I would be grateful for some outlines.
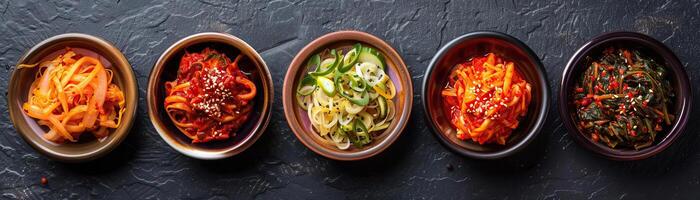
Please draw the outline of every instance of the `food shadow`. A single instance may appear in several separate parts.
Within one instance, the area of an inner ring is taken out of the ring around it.
[[[94,175],[107,174],[111,172],[117,171],[121,168],[127,166],[130,161],[134,160],[138,152],[143,150],[141,147],[142,143],[147,142],[142,138],[146,137],[142,134],[149,134],[148,131],[137,132],[138,128],[141,127],[150,126],[150,124],[143,120],[140,120],[138,116],[144,116],[144,113],[137,113],[132,127],[124,140],[114,150],[99,158],[81,163],[68,163],[56,161],[57,167],[69,171],[79,174],[90,175]]]
[[[271,148],[273,144],[273,133],[270,132],[275,129],[271,121],[268,127],[258,140],[247,149],[240,153],[231,157],[218,160],[203,160],[192,158],[193,162],[197,162],[200,167],[204,168],[207,172],[223,174],[237,173],[244,174],[252,169],[264,164],[264,158],[271,157]]]
[[[691,166],[694,162],[692,158],[698,153],[698,144],[700,144],[700,137],[695,133],[700,132],[700,123],[691,123],[700,121],[700,115],[691,115],[685,131],[668,148],[656,155],[646,159],[631,161],[620,161],[610,160],[598,155],[590,154],[596,157],[602,163],[615,170],[606,175],[627,179],[634,177],[640,179],[650,179],[675,177],[684,174],[693,174]],[[690,113],[700,113],[700,107],[694,106]],[[693,103],[695,105],[700,105],[700,99],[696,98]],[[694,95],[698,96],[697,91],[693,91]]]
[[[408,130],[419,130],[420,128],[413,125],[418,123],[409,122],[401,135],[386,149],[378,154],[363,160],[351,161],[341,161],[328,159],[330,168],[333,168],[341,173],[345,173],[353,177],[369,177],[377,175],[384,175],[392,171],[397,171],[399,167],[405,165],[405,162],[409,153],[413,151],[411,144],[415,143],[419,139],[417,136],[413,136],[412,133],[421,133],[419,132],[412,132]]]
[[[554,130],[547,127],[543,127],[542,131],[532,140],[533,141],[520,151],[504,158],[489,160],[485,160],[466,158],[464,163],[474,169],[487,173],[494,173],[491,175],[500,176],[510,174],[510,175],[523,174],[522,171],[527,171],[534,168],[544,160],[548,146],[549,137],[547,136],[552,133],[544,130]],[[459,155],[455,153],[454,155]]]

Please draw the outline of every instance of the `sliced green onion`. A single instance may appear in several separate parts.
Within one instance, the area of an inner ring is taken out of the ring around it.
[[[369,47],[364,47],[360,48],[362,49],[358,58],[358,62],[365,63],[363,62],[371,63],[376,65],[383,70],[385,69],[385,62],[384,58],[381,53],[379,53],[376,49]]]
[[[338,71],[343,73],[349,71],[357,62],[359,58],[360,52],[362,47],[361,44],[357,43],[358,44],[353,45],[353,49],[347,52],[344,57],[343,60],[342,66],[338,68]]]
[[[316,81],[313,77],[306,75],[301,81],[297,88],[297,94],[303,96],[309,95],[315,90],[316,86]]]
[[[330,96],[334,95],[335,91],[335,89],[334,82],[329,79],[325,77],[317,77],[316,80],[317,85],[329,96]]]
[[[324,62],[320,62],[319,67],[317,67],[315,71],[310,73],[309,74],[313,76],[323,76],[328,74],[334,71],[334,69],[338,66],[342,59],[340,54],[334,50],[331,50],[330,54],[335,58],[329,58],[322,61]],[[317,54],[318,58],[320,61],[320,55]]]

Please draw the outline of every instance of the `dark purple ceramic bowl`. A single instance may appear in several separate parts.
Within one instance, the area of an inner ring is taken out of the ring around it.
[[[657,154],[665,149],[682,134],[687,124],[691,108],[692,94],[687,74],[679,60],[672,51],[663,44],[655,39],[643,34],[631,32],[613,32],[598,36],[585,44],[572,56],[564,70],[559,95],[559,109],[562,120],[570,135],[578,141],[584,147],[613,160],[635,160],[644,159]],[[575,110],[571,93],[576,81],[585,68],[586,57],[595,57],[606,48],[611,47],[622,47],[635,49],[665,65],[669,72],[668,78],[674,90],[676,100],[672,102],[672,112],[676,117],[671,126],[665,128],[665,132],[657,136],[654,145],[640,150],[628,149],[614,149],[593,141],[582,133],[575,125],[573,111]]]
[[[537,56],[529,47],[517,39],[504,33],[485,31],[479,31],[463,35],[449,42],[438,51],[430,63],[424,77],[422,91],[423,106],[430,125],[436,138],[446,147],[456,153],[469,157],[481,159],[496,159],[511,155],[525,148],[530,142],[534,140],[545,122],[549,106],[550,91],[544,68]],[[518,128],[514,129],[504,145],[494,144],[480,144],[470,141],[462,141],[456,137],[456,131],[451,125],[443,108],[443,103],[441,92],[447,82],[450,71],[456,64],[461,63],[474,56],[482,56],[489,52],[495,53],[503,58],[514,62],[518,67],[516,68],[531,85],[532,89],[531,93],[532,99],[528,107],[527,115],[521,119]]]

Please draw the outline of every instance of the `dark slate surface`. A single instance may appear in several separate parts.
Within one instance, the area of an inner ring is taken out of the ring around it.
[[[451,199],[455,198],[502,199],[607,199],[672,198],[697,199],[700,195],[700,153],[697,146],[700,123],[691,123],[685,135],[662,154],[647,160],[634,162],[609,161],[586,150],[575,143],[561,124],[556,107],[551,110],[542,134],[525,152],[510,158],[494,161],[485,161],[463,158],[448,151],[438,143],[427,128],[419,97],[424,70],[435,52],[442,44],[462,34],[477,30],[494,30],[508,33],[522,40],[536,52],[546,67],[553,94],[558,92],[561,73],[566,62],[576,49],[594,36],[604,32],[624,30],[645,33],[662,41],[676,53],[688,71],[692,83],[697,86],[700,81],[699,53],[700,1],[614,1],[608,2],[576,1],[525,2],[517,1],[400,1],[386,0],[364,1],[219,1],[213,0],[149,2],[137,0],[63,1],[20,1],[0,0],[0,88],[6,91],[11,68],[22,53],[41,40],[60,33],[79,32],[97,35],[115,43],[131,62],[141,86],[146,86],[149,72],[159,55],[172,43],[190,34],[207,31],[227,32],[244,39],[261,52],[273,75],[276,95],[272,121],[265,134],[252,148],[239,156],[219,161],[199,161],[179,154],[164,143],[149,122],[145,104],[145,88],[141,87],[138,117],[130,134],[118,149],[101,159],[83,164],[66,164],[52,161],[34,151],[18,136],[9,119],[6,99],[0,98],[0,198],[90,199],[95,198],[136,199],[189,199],[260,198],[264,199],[391,198]],[[346,29],[362,30],[377,35],[393,45],[404,58],[413,77],[415,96],[411,121],[406,131],[394,145],[377,157],[359,162],[336,162],[319,156],[304,147],[293,135],[285,122],[280,97],[283,77],[292,58],[308,42],[326,33]],[[699,121],[700,97],[696,99],[691,122]],[[40,185],[41,176],[48,178],[48,186]]]

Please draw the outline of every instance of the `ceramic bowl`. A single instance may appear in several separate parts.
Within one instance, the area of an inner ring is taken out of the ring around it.
[[[449,42],[436,53],[426,71],[422,87],[422,93],[423,107],[430,125],[436,138],[446,147],[456,153],[469,157],[481,159],[494,159],[509,156],[521,150],[537,136],[545,122],[549,106],[549,100],[550,92],[544,68],[536,54],[522,42],[515,38],[506,34],[495,32],[482,31],[465,34]],[[481,145],[470,140],[462,141],[456,137],[456,131],[449,122],[448,114],[444,112],[441,91],[446,85],[450,71],[456,64],[464,62],[473,57],[484,55],[489,52],[495,53],[503,58],[514,62],[518,70],[532,87],[531,93],[532,97],[526,116],[520,120],[518,128],[514,129],[510,136],[504,145],[494,144],[485,144]]]
[[[630,32],[613,32],[598,36],[585,44],[572,56],[563,72],[559,96],[559,112],[562,120],[570,135],[584,147],[607,158],[615,160],[637,160],[650,157],[666,149],[676,139],[682,134],[688,121],[691,108],[692,94],[688,77],[683,66],[672,51],[659,41],[643,34]],[[669,73],[668,77],[674,90],[676,97],[672,104],[672,112],[676,117],[669,129],[663,134],[658,135],[653,146],[639,150],[629,149],[614,149],[600,143],[594,142],[576,127],[572,114],[575,110],[571,93],[578,77],[585,69],[587,58],[594,57],[608,47],[623,47],[636,49],[666,66]]]
[[[131,66],[120,50],[110,43],[101,38],[89,35],[77,33],[66,33],[49,38],[39,43],[27,51],[16,64],[32,64],[52,59],[61,54],[66,52],[66,47],[70,47],[79,53],[98,57],[104,66],[112,70],[114,74],[113,82],[119,86],[124,93],[126,101],[126,109],[120,126],[115,129],[111,129],[108,137],[99,140],[92,137],[81,137],[77,143],[66,143],[58,144],[47,140],[42,137],[49,129],[44,126],[39,126],[36,120],[30,117],[23,111],[22,106],[28,99],[28,92],[37,72],[37,68],[13,69],[8,87],[8,106],[11,119],[15,128],[26,142],[39,152],[53,159],[68,162],[79,162],[91,160],[103,156],[118,146],[126,137],[133,123],[134,117],[138,102],[138,95],[137,82]]]
[[[263,134],[271,118],[271,109],[274,93],[271,75],[265,62],[255,49],[242,40],[230,34],[207,32],[192,35],[179,40],[167,49],[156,62],[150,74],[147,91],[147,102],[149,116],[154,127],[163,140],[174,149],[187,156],[199,159],[212,160],[226,158],[241,153],[255,143],[258,138]],[[256,84],[257,94],[253,101],[253,110],[250,114],[248,120],[237,130],[235,135],[227,140],[193,144],[190,139],[175,126],[164,108],[165,89],[164,82],[175,80],[181,58],[185,52],[199,52],[208,47],[228,55],[232,61],[239,54],[245,55],[239,62],[239,66],[242,71],[251,75],[247,76]]]
[[[411,77],[404,62],[401,57],[391,46],[381,39],[368,33],[356,31],[338,31],[321,36],[304,47],[295,57],[289,67],[285,77],[283,89],[283,104],[286,118],[290,127],[300,141],[311,150],[330,159],[341,160],[359,160],[371,157],[383,151],[388,147],[399,137],[407,123],[410,115],[413,95]],[[304,65],[311,56],[326,49],[339,49],[348,48],[357,42],[373,47],[383,54],[387,65],[386,72],[395,83],[397,94],[394,100],[396,112],[395,118],[387,129],[377,137],[368,145],[361,148],[353,148],[346,150],[340,150],[334,145],[327,142],[314,131],[311,125],[306,112],[295,103],[295,89],[308,70]]]

